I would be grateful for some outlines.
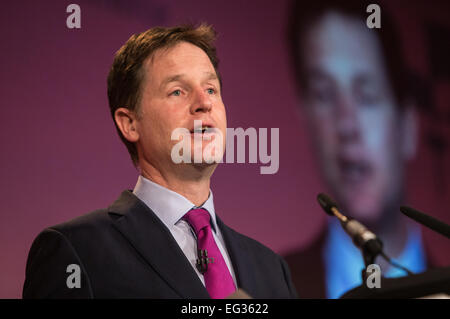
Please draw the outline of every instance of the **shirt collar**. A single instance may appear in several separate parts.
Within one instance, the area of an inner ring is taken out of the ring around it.
[[[140,175],[133,191],[134,194],[150,208],[165,225],[169,230],[173,228],[188,211],[195,208],[203,208],[207,210],[211,217],[211,225],[213,230],[217,233],[217,224],[212,192],[210,189],[209,197],[201,206],[197,207],[193,203],[183,196],[160,185],[155,183],[148,179]]]

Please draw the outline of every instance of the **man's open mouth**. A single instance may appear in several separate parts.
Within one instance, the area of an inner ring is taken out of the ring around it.
[[[200,127],[195,128],[190,132],[193,133],[201,133],[199,134],[209,133],[213,131],[212,128],[213,127],[207,126],[202,126]]]
[[[349,183],[360,183],[367,180],[371,175],[373,171],[372,167],[369,162],[364,160],[346,159],[341,158],[338,163],[339,167],[340,175],[343,181]]]
[[[194,128],[190,130],[190,133],[193,134],[210,134],[214,133],[215,129],[213,126],[208,123],[202,123],[202,125],[195,126]]]

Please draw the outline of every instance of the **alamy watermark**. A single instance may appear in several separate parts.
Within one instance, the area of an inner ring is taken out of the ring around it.
[[[378,29],[381,28],[381,9],[379,5],[377,4],[369,4],[366,9],[366,13],[372,13],[367,17],[366,22],[367,27],[371,29],[376,28]]]
[[[81,288],[81,270],[79,265],[75,264],[69,264],[66,268],[66,272],[71,274],[67,277],[66,282],[66,284],[69,289],[77,288]]]
[[[260,174],[276,174],[279,168],[279,128],[270,128],[270,155],[268,148],[268,128],[262,128],[256,129],[252,127],[246,129],[240,128],[226,128],[226,153],[224,162],[224,137],[221,129],[202,125],[202,120],[195,120],[193,132],[186,128],[176,128],[171,135],[171,140],[178,141],[173,147],[171,153],[172,161],[177,164],[184,163],[235,163],[235,153],[237,163],[246,163],[246,154],[248,157],[248,163],[260,163],[269,165],[260,167]],[[210,141],[204,148],[203,141]],[[248,154],[246,153],[247,139],[248,137]]]
[[[66,13],[71,13],[67,16],[66,20],[66,24],[67,28],[72,29],[80,29],[81,27],[81,9],[79,5],[77,4],[69,4],[66,8]]]
[[[371,264],[367,266],[366,271],[366,281],[365,283],[367,288],[371,289],[376,288],[381,288],[381,268],[379,265],[375,264]]]
[[[70,13],[69,14],[66,19],[66,24],[67,28],[72,29],[81,29],[81,7],[77,4],[69,4],[66,8],[66,13]],[[366,9],[366,12],[371,14],[366,18],[366,23],[367,27],[371,29],[376,28],[381,28],[381,7],[377,4],[373,3],[368,5]]]

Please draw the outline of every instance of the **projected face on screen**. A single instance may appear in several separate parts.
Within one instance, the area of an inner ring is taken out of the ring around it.
[[[404,120],[404,113],[399,111],[388,78],[378,38],[375,33],[368,29],[363,21],[336,13],[328,13],[315,22],[304,35],[300,46],[303,53],[304,78],[303,101],[318,157],[324,177],[333,194],[348,214],[367,222],[375,222],[402,193],[403,163],[405,156],[411,156],[411,141],[407,142],[413,136],[407,136],[405,129],[409,126]]]

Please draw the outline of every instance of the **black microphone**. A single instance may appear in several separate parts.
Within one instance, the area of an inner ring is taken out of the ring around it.
[[[337,217],[340,221],[344,229],[347,233],[352,239],[355,245],[363,250],[363,252],[368,254],[373,261],[376,257],[376,256],[382,253],[382,242],[377,237],[374,233],[367,229],[364,225],[360,223],[356,220],[347,217],[340,212],[336,203],[328,196],[322,193],[317,195],[317,199],[320,205],[328,215]]]
[[[332,216],[336,216],[334,214],[333,208],[337,208],[338,207],[336,203],[329,197],[325,194],[321,193],[319,193],[317,197],[317,199],[320,205],[328,215]]]
[[[435,218],[425,214],[412,208],[404,206],[400,206],[400,211],[405,215],[419,223],[427,227],[448,238],[450,238],[450,226],[443,222]]]
[[[317,197],[317,199],[320,205],[328,215],[337,217],[340,221],[343,228],[352,239],[355,245],[361,249],[366,267],[369,265],[374,263],[377,256],[380,255],[389,263],[393,266],[402,270],[411,276],[412,272],[405,267],[397,263],[384,253],[382,243],[373,232],[369,231],[366,227],[354,219],[348,218],[339,211],[337,205],[331,198],[321,192]],[[363,270],[363,281],[365,277],[365,273]]]

